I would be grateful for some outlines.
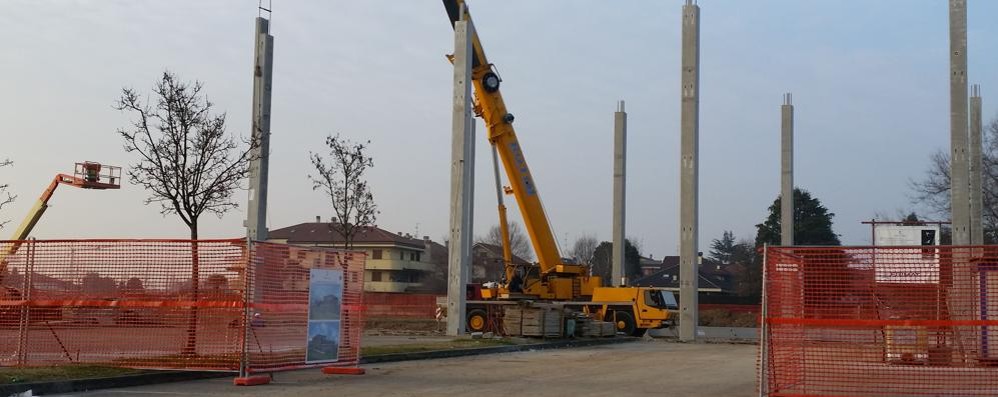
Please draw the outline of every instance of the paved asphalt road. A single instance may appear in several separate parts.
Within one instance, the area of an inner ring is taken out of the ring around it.
[[[232,378],[184,382],[69,394],[63,396],[109,397],[132,396],[146,397],[165,396],[455,396],[487,395],[554,396],[637,396],[647,395],[748,397],[755,395],[755,365],[757,346],[744,344],[685,344],[646,339],[637,342],[582,348],[576,348],[366,365],[367,374],[360,376],[325,376],[316,369],[281,373],[276,374],[274,382],[268,385],[249,387],[232,386]]]

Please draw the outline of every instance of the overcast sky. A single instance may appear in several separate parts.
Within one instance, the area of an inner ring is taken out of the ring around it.
[[[725,230],[751,239],[779,189],[779,125],[782,94],[792,90],[796,108],[796,185],[809,190],[836,214],[834,228],[845,244],[868,244],[869,229],[858,222],[910,207],[908,181],[923,174],[931,152],[949,146],[948,10],[946,0],[775,1],[701,0],[700,237],[702,251]],[[628,114],[627,234],[638,240],[645,254],[676,254],[678,243],[680,33],[682,1],[509,0],[469,2],[485,50],[504,78],[503,93],[558,240],[564,246],[586,231],[608,240],[611,226],[613,113],[616,101],[626,99]],[[440,0],[301,1],[275,0],[272,26],[275,43],[269,222],[272,229],[333,215],[324,197],[310,188],[308,152],[322,150],[324,136],[334,132],[355,140],[370,140],[375,166],[368,176],[381,212],[377,224],[387,230],[443,238],[448,228],[452,69],[444,55],[452,52],[453,34]],[[9,234],[56,173],[71,171],[74,162],[88,160],[125,166],[135,162],[114,132],[130,119],[111,107],[124,85],[147,93],[165,68],[188,80],[200,80],[219,111],[227,112],[229,133],[249,134],[255,1],[4,1],[0,24],[5,47],[0,58],[0,158],[9,157],[16,165],[0,169],[0,180],[10,184],[19,201],[0,212],[0,219],[12,219]],[[121,191],[87,191],[62,187],[33,234],[39,238],[184,238],[188,233],[180,220],[142,203],[148,193],[126,181]],[[998,1],[969,1],[969,81],[982,85],[986,120],[996,116],[998,55]],[[478,129],[475,229],[481,235],[496,221],[491,161],[483,127]],[[207,238],[244,236],[242,207],[222,218],[204,217],[201,235]],[[235,197],[244,206],[246,191]],[[510,219],[520,219],[514,205]]]

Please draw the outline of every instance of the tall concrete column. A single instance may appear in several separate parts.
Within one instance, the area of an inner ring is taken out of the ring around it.
[[[699,7],[690,0],[686,0],[683,10],[682,24],[681,89],[681,159],[680,196],[680,313],[679,336],[681,341],[695,341],[698,321],[698,176],[699,76]]]
[[[472,275],[472,254],[474,225],[475,167],[475,153],[476,143],[475,139],[477,126],[473,114],[469,116],[470,122],[470,130],[465,138],[466,147],[465,152],[464,170],[465,180],[463,184],[464,192],[467,202],[464,208],[464,224],[462,227],[465,236],[462,240],[462,252],[464,252],[464,284],[470,283]]]
[[[794,191],[793,168],[793,144],[794,122],[794,109],[792,103],[792,94],[786,93],[784,97],[784,102],[781,108],[781,211],[781,246],[794,246]]]
[[[626,189],[626,128],[627,118],[624,101],[619,101],[617,110],[614,114],[614,159],[613,182],[612,266],[611,277],[611,285],[625,285],[624,273],[625,247],[625,207],[626,201],[625,197]]]
[[[269,34],[269,20],[258,16],[256,20],[255,41],[255,56],[253,72],[252,125],[251,135],[257,144],[251,151],[251,161],[249,167],[249,199],[247,207],[247,218],[244,225],[247,229],[247,238],[256,241],[266,241],[268,233],[266,221],[269,157],[269,150],[273,61],[273,36]]]
[[[975,84],[971,88],[970,109],[970,132],[969,136],[970,146],[969,164],[970,180],[970,232],[972,245],[984,245],[984,236],[982,224],[983,217],[982,202],[982,119],[982,100],[980,96],[980,86]]]
[[[452,126],[451,198],[450,233],[448,248],[448,282],[447,335],[459,335],[465,333],[465,297],[466,285],[470,271],[471,215],[472,172],[470,164],[473,160],[472,140],[474,126],[471,89],[472,85],[472,27],[468,21],[460,20],[455,23],[454,77],[453,113]]]
[[[950,105],[951,121],[951,203],[952,239],[954,245],[967,245],[971,243],[970,236],[969,169],[968,149],[967,56],[967,17],[966,0],[949,0],[950,53],[951,69],[950,83],[951,97]]]

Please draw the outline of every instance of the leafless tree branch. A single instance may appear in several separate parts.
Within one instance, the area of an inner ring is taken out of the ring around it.
[[[125,151],[137,154],[138,162],[130,166],[127,174],[132,182],[141,186],[150,192],[145,204],[160,204],[161,214],[177,214],[190,230],[192,239],[196,239],[198,219],[206,212],[220,216],[239,205],[231,198],[248,174],[253,149],[258,143],[249,139],[244,146],[235,138],[225,133],[226,114],[212,114],[213,104],[203,94],[203,84],[199,82],[188,83],[181,81],[169,71],[165,71],[153,88],[152,100],[143,100],[135,90],[125,87],[114,107],[135,117],[128,128],[117,129],[117,134],[123,138]]]
[[[510,222],[508,225],[508,230],[510,242],[510,248],[513,255],[527,261],[532,261],[534,257],[530,242],[520,224],[516,222]],[[484,243],[502,247],[503,243],[500,226],[498,225],[493,225],[486,236],[477,238],[477,241]]]
[[[366,152],[370,143],[354,143],[338,135],[326,137],[326,145],[329,151],[328,159],[317,153],[310,152],[309,156],[315,172],[307,176],[313,183],[313,190],[320,190],[328,197],[336,218],[329,226],[344,237],[344,248],[351,249],[356,234],[365,227],[373,225],[379,213],[369,186],[364,177],[364,172],[369,168],[374,166],[372,158]]]
[[[2,210],[4,206],[8,205],[14,202],[17,196],[12,195],[8,190],[9,184],[0,184],[0,210]],[[12,161],[8,159],[3,159],[5,160],[0,160],[0,168],[13,165]],[[0,229],[3,229],[5,225],[9,223],[9,220],[0,220]]]
[[[994,118],[983,131],[982,154],[982,198],[983,226],[986,244],[998,242],[998,118]],[[934,215],[947,219],[950,215],[950,155],[943,150],[939,150],[930,157],[929,167],[922,179],[910,180],[909,185],[911,191],[910,198],[913,204],[921,204],[928,208]]]

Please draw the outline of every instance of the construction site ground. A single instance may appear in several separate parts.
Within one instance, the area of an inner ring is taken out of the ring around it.
[[[669,395],[676,396],[755,396],[757,346],[750,344],[686,344],[648,338],[634,342],[581,348],[561,349],[365,365],[368,374],[360,376],[325,376],[316,369],[277,373],[272,384],[252,387],[233,387],[231,378],[225,378],[66,394],[61,396],[112,397],[127,395],[144,396],[293,396],[306,395],[363,396],[520,395],[543,396]]]

